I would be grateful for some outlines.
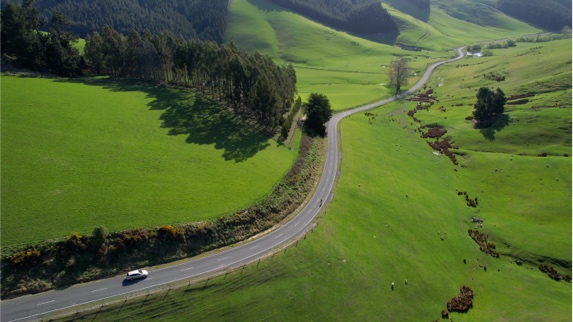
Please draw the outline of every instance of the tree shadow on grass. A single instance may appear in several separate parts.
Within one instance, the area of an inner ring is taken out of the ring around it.
[[[481,128],[480,127],[480,132],[484,137],[485,138],[490,141],[495,141],[495,132],[499,132],[509,124],[510,119],[508,115],[506,114],[502,114],[497,116],[495,120],[489,127]]]
[[[121,80],[103,77],[95,78],[69,79],[57,80],[63,82],[74,82],[87,85],[100,86],[111,91],[124,92],[134,91],[146,93],[152,100],[148,105],[151,110],[160,110],[164,111],[160,117],[162,122],[161,127],[169,129],[168,135],[187,135],[186,142],[192,144],[214,144],[215,148],[223,150],[223,158],[229,161],[242,162],[252,157],[269,146],[268,137],[260,133],[257,127],[247,124],[229,110],[197,94],[194,90],[182,88],[173,88],[161,85],[131,80]]]

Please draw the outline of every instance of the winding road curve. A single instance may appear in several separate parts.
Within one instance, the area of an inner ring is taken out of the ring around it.
[[[78,284],[62,290],[50,291],[34,295],[24,296],[14,299],[2,301],[0,308],[2,321],[22,321],[38,319],[45,314],[106,299],[124,297],[151,292],[166,284],[195,277],[217,274],[221,274],[255,261],[270,254],[281,246],[292,242],[303,235],[313,227],[313,220],[320,211],[322,200],[327,201],[333,196],[332,191],[335,181],[338,177],[340,153],[338,149],[339,139],[337,128],[340,121],[347,116],[383,105],[413,93],[426,83],[434,69],[443,64],[464,58],[463,47],[457,49],[458,57],[435,63],[428,68],[420,80],[409,90],[401,94],[372,104],[335,114],[327,124],[328,142],[327,155],[322,176],[316,191],[308,203],[299,214],[287,223],[270,233],[250,242],[239,245],[203,258],[196,259],[177,265],[155,270],[151,270],[148,279],[126,283],[123,275],[84,284]]]

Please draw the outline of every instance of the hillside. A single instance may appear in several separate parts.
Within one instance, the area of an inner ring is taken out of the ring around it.
[[[271,0],[276,4],[294,11],[306,17],[323,23],[327,26],[360,34],[372,34],[389,32],[393,32],[397,30],[395,22],[385,9],[377,1],[365,0],[327,0]]]
[[[526,0],[497,0],[497,8],[504,13],[540,27],[555,31],[560,31],[565,27],[571,28],[572,22],[571,1],[545,0],[528,1]]]
[[[473,305],[465,312],[448,312],[449,321],[571,321],[571,284],[563,280],[553,280],[539,269],[540,264],[553,266],[560,274],[571,274],[571,72],[570,67],[571,39],[540,44],[522,43],[507,49],[495,49],[492,57],[466,59],[440,67],[429,82],[439,102],[415,113],[422,123],[415,122],[406,112],[417,107],[417,102],[401,101],[344,119],[340,125],[342,152],[340,175],[335,196],[305,239],[256,263],[214,278],[155,291],[149,296],[105,306],[79,316],[84,319],[115,321],[149,318],[182,321],[188,316],[215,321],[241,320],[328,321],[439,321],[448,301],[456,297],[462,284],[473,289]],[[534,84],[537,94],[522,105],[508,105],[509,124],[489,132],[473,128],[466,119],[479,86],[500,86],[511,96]],[[455,151],[459,164],[455,165],[444,155],[433,150],[420,135],[433,123],[447,128],[447,138],[460,147]],[[499,257],[487,255],[469,235],[468,229],[485,234]],[[479,199],[479,206],[468,206],[461,191]],[[491,71],[508,76],[501,82],[483,77]],[[472,216],[482,221],[472,223]],[[530,70],[525,66],[538,65]]]
[[[103,310],[106,319],[161,316],[176,320],[187,314],[210,320],[299,320],[312,321],[335,320],[428,321],[439,320],[448,300],[456,296],[462,284],[474,289],[474,306],[466,313],[449,313],[454,321],[569,321],[571,317],[571,285],[563,281],[554,281],[538,269],[539,261],[556,266],[561,273],[571,274],[570,216],[571,160],[563,154],[571,155],[570,102],[570,66],[571,42],[562,41],[543,44],[518,44],[516,48],[494,50],[494,56],[483,59],[469,59],[440,68],[430,82],[440,100],[429,111],[419,112],[425,124],[437,123],[446,127],[449,135],[460,148],[459,159],[461,166],[455,166],[441,154],[436,155],[420,136],[418,125],[405,113],[417,104],[403,101],[345,119],[340,126],[342,150],[341,173],[335,197],[307,238],[255,265],[198,283],[155,293],[145,301],[134,301]],[[398,43],[424,48],[420,51],[408,51],[359,39],[314,23],[264,1],[236,1],[232,5],[227,37],[252,50],[264,50],[276,60],[294,62],[302,90],[320,90],[333,97],[339,106],[366,98],[352,95],[368,87],[358,79],[383,79],[383,71],[371,59],[387,62],[387,55],[411,54],[419,65],[430,61],[420,56],[445,54],[453,46],[538,32],[539,30],[491,9],[491,1],[479,1],[481,11],[469,12],[456,18],[446,13],[463,10],[463,6],[448,8],[437,6],[447,2],[435,1],[427,12],[413,6],[398,9],[388,5],[390,13],[401,18],[402,28]],[[534,86],[539,93],[525,105],[508,108],[511,124],[491,135],[472,128],[464,118],[470,114],[476,88],[482,85],[503,87],[509,97]],[[483,253],[467,233],[474,227],[490,235],[502,257],[496,258]],[[479,207],[469,207],[459,194],[462,190],[479,199]],[[503,83],[484,78],[483,73],[497,72],[507,76]],[[473,215],[484,219],[483,227],[471,222]],[[86,315],[86,319],[103,316],[99,311]],[[482,21],[482,25],[471,23],[469,19]],[[248,33],[252,27],[259,31],[254,35]],[[427,49],[444,50],[438,54]],[[549,157],[537,157],[544,151]],[[175,310],[179,313],[161,315]]]
[[[539,32],[540,30],[504,14],[495,9],[490,3],[464,0],[454,1],[438,0],[433,2],[431,7],[427,9],[421,9],[411,6],[407,6],[397,0],[387,0],[388,9],[397,22],[400,32],[395,41],[398,45],[436,50],[442,50],[470,42],[500,39]]]
[[[190,316],[208,321],[254,320],[315,321],[435,321],[447,312],[451,321],[571,321],[572,302],[571,185],[572,128],[571,39],[539,43],[522,41],[516,45],[489,49],[491,54],[443,65],[432,76],[419,103],[405,99],[345,118],[340,124],[340,167],[332,200],[326,200],[313,228],[303,239],[235,271],[218,263],[217,274],[199,281],[190,275],[178,285],[146,286],[131,297],[89,304],[93,310],[84,314],[78,306],[65,321],[188,320]],[[54,234],[51,230],[72,226],[78,219],[64,214],[71,209],[91,228],[103,220],[121,228],[131,223],[118,219],[136,217],[147,226],[216,217],[231,210],[231,219],[248,215],[234,210],[260,199],[276,182],[297,154],[232,116],[231,112],[188,90],[106,78],[71,80],[28,79],[2,76],[9,109],[3,107],[2,132],[3,139],[2,196],[19,202],[2,209],[11,224],[2,226],[2,235],[18,243],[29,235]],[[430,63],[452,56],[452,47],[542,32],[495,9],[496,0],[406,0],[386,0],[383,5],[396,24],[396,32],[369,35],[369,40],[325,25],[269,0],[233,0],[229,6],[228,28],[222,40],[259,57],[258,51],[271,56],[263,62],[295,67],[299,93],[303,98],[314,92],[326,94],[337,111],[393,95],[385,68],[399,57],[406,57],[411,70],[409,87]],[[478,89],[502,87],[510,101],[490,128],[477,128],[471,116]],[[473,305],[462,312],[444,310],[462,287],[472,287]],[[38,218],[46,209],[57,215],[43,218],[43,225],[27,227],[34,218],[16,215],[25,207]],[[63,263],[65,275],[84,262],[79,256]],[[201,82],[194,86],[230,83],[222,77]],[[192,53],[206,50],[188,50],[186,64],[195,63]],[[224,70],[218,65],[208,65],[203,72]],[[439,131],[442,137],[426,138],[431,131]],[[211,57],[225,56],[226,45]],[[33,185],[46,178],[54,185]],[[77,175],[82,161],[87,175]],[[6,284],[26,288],[26,280],[21,283]],[[37,172],[16,170],[22,165]],[[88,201],[78,207],[78,196]],[[543,273],[549,266],[557,275]]]
[[[144,1],[130,0],[109,0],[87,1],[59,0],[37,0],[33,3],[41,10],[43,18],[48,22],[51,18],[50,8],[55,8],[71,20],[71,31],[78,34],[83,38],[88,34],[101,30],[106,24],[111,26],[122,34],[127,35],[132,28],[141,33],[147,30],[155,34],[165,31],[169,31],[186,39],[195,38],[215,41],[221,44],[226,25],[228,0],[212,0],[208,1],[196,0],[148,0]],[[7,3],[15,3],[20,4],[22,0],[8,0],[3,2],[3,7]]]
[[[373,36],[369,40],[330,28],[276,5],[271,0],[234,0],[231,4],[227,31],[225,35],[225,42],[234,41],[238,47],[250,52],[259,51],[270,56],[278,63],[293,64],[297,74],[297,88],[303,99],[312,92],[324,93],[330,98],[333,108],[339,110],[384,97],[388,97],[391,93],[385,68],[397,56],[411,57],[410,64],[413,71],[419,71],[432,61],[452,55],[452,48],[475,41],[504,38],[520,35],[535,33],[540,30],[495,11],[491,15],[490,24],[494,24],[498,27],[479,26],[450,16],[440,9],[433,6],[428,11],[412,4],[398,1],[388,1],[385,6],[397,22],[400,32]],[[397,46],[410,47],[423,47],[423,51],[402,50]],[[400,10],[393,8],[395,4],[399,6]]]

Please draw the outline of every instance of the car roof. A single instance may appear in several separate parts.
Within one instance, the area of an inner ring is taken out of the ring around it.
[[[143,271],[141,270],[134,270],[129,272],[128,271],[128,275],[134,275],[143,273]]]

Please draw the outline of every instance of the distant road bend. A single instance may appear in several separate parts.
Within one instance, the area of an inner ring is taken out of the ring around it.
[[[320,182],[315,193],[307,204],[296,217],[267,235],[252,241],[203,258],[196,259],[177,265],[151,271],[148,279],[126,283],[123,275],[84,284],[75,285],[65,289],[46,292],[3,301],[0,305],[1,315],[1,321],[15,321],[38,320],[42,315],[65,309],[106,299],[151,291],[165,284],[200,276],[225,272],[229,270],[243,266],[269,254],[280,246],[289,243],[305,234],[311,228],[314,217],[318,214],[323,201],[329,200],[338,172],[339,153],[338,149],[339,139],[337,132],[337,127],[340,121],[347,116],[383,105],[412,94],[426,83],[434,69],[443,64],[464,58],[463,47],[457,48],[458,57],[435,63],[428,67],[421,79],[410,89],[399,95],[374,103],[350,110],[335,114],[327,124],[328,141],[325,165]]]

